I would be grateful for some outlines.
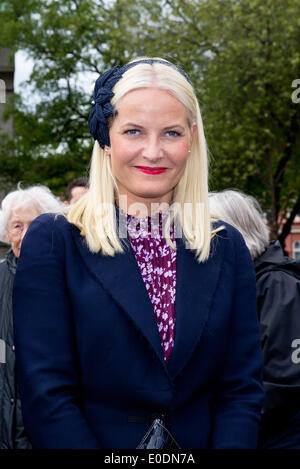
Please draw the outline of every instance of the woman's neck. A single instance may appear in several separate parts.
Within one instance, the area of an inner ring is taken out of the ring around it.
[[[165,195],[169,197],[165,197],[154,199],[137,198],[133,200],[126,195],[119,194],[121,195],[116,196],[116,203],[119,208],[125,213],[129,215],[133,216],[137,218],[142,218],[153,217],[159,213],[164,213],[169,210],[172,199],[170,193]]]

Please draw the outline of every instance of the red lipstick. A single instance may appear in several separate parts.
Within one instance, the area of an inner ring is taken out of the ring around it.
[[[148,174],[155,175],[160,174],[166,171],[168,169],[164,167],[153,167],[139,166],[135,166],[138,170],[146,174]]]

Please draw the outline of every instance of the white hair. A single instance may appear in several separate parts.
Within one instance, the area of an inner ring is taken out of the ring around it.
[[[17,209],[21,209],[36,208],[40,213],[40,214],[49,212],[56,213],[62,209],[62,203],[53,195],[48,187],[40,185],[30,187],[26,189],[22,189],[18,184],[18,189],[9,193],[2,201],[0,212],[0,241],[7,243],[7,229],[9,220],[13,211]]]
[[[209,195],[210,213],[227,222],[239,230],[243,237],[253,260],[263,253],[269,245],[269,230],[267,226],[260,206],[258,202],[254,197],[245,194],[236,190],[226,190],[219,192],[211,192]]]

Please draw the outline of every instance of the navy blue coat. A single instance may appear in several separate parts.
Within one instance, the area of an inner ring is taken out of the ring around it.
[[[210,259],[203,264],[197,263],[193,254],[179,239],[177,255],[176,323],[174,348],[167,367],[164,361],[155,315],[130,244],[124,253],[110,257],[90,252],[76,227],[60,216],[43,215],[33,221],[23,241],[14,287],[14,319],[16,352],[25,427],[34,448],[135,448],[147,431],[148,417],[159,412],[165,414],[170,431],[182,448],[252,448],[256,446],[258,426],[263,398],[262,375],[262,358],[256,309],[255,275],[250,255],[240,234],[229,225],[213,240]]]

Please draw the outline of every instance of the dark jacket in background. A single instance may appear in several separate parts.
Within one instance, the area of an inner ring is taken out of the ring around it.
[[[264,377],[265,399],[260,437],[260,443],[261,447],[292,448],[300,448],[300,266],[299,261],[285,257],[279,241],[272,241],[268,249],[259,257],[255,261],[255,267],[257,283],[257,297],[262,346],[264,358]]]
[[[0,261],[0,449],[30,449],[31,445],[25,435],[21,410],[20,399],[18,393],[16,382],[15,363],[15,356],[13,334],[12,295],[14,276],[16,269],[17,261],[11,249],[7,252],[6,259]]]

